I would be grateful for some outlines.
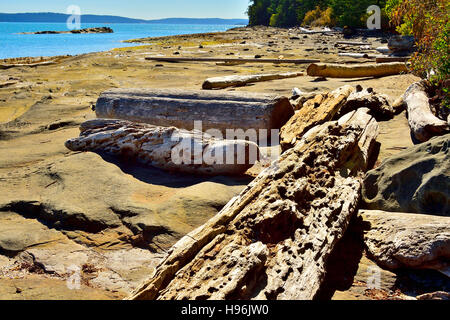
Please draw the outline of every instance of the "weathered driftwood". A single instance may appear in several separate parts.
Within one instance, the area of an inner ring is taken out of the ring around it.
[[[329,122],[313,129],[293,148],[260,174],[240,195],[231,200],[223,210],[205,224],[180,240],[171,250],[168,257],[157,269],[153,277],[135,292],[131,299],[159,299],[163,300],[182,299],[216,299],[220,300],[255,299],[301,300],[315,297],[324,279],[326,263],[336,244],[343,235],[353,215],[357,212],[361,183],[357,175],[363,168],[377,135],[378,123],[361,109],[346,116],[338,122]]]
[[[425,142],[431,139],[432,137],[442,135],[449,131],[449,126],[447,122],[436,117],[431,111],[428,94],[425,91],[424,82],[416,82],[407,89],[404,95],[404,100],[407,105],[408,120],[412,135],[419,142]]]
[[[383,64],[358,64],[352,65],[330,64],[311,64],[306,71],[309,76],[320,76],[334,78],[348,78],[371,77],[380,77],[400,74],[400,73],[409,71],[404,63],[387,63]]]
[[[381,46],[383,47],[377,47],[375,50],[383,54],[389,54],[393,52],[386,46]]]
[[[315,126],[331,120],[338,113],[340,109],[345,103],[347,98],[355,89],[351,86],[347,85],[330,93],[324,93],[316,95],[313,99],[306,101],[300,109],[282,128],[280,134],[280,143],[283,151],[293,147],[302,137],[308,130]]]
[[[348,53],[344,52],[342,53],[338,53],[339,56],[349,57],[356,58],[375,59],[378,56],[372,55],[370,55],[366,53]]]
[[[250,63],[273,63],[277,64],[281,63],[294,64],[307,64],[311,63],[320,62],[319,60],[306,59],[259,59],[253,58],[255,59],[245,58],[213,58],[191,57],[146,57],[145,59],[147,60],[165,62],[226,62],[233,63],[231,62]]]
[[[335,43],[343,45],[347,45],[364,46],[371,45],[371,43],[364,42],[360,42],[344,41],[338,41]]]
[[[65,144],[67,148],[73,151],[90,151],[107,153],[124,157],[127,161],[134,160],[169,171],[211,175],[235,175],[242,174],[255,164],[260,157],[259,148],[255,143],[243,140],[226,140],[216,139],[209,135],[198,132],[183,130],[172,127],[159,127],[120,120],[113,120],[97,119],[85,122],[80,128],[81,132],[80,137],[69,140]]]
[[[54,61],[46,61],[42,62],[33,63],[25,64],[21,63],[13,64],[0,64],[0,69],[8,69],[18,67],[35,67],[40,66],[51,65],[57,63]]]
[[[351,111],[364,107],[369,109],[372,116],[374,116],[377,121],[389,120],[394,117],[395,111],[390,102],[389,97],[383,94],[379,94],[372,90],[353,91],[348,97],[347,100],[340,110],[337,115],[338,117],[342,116]]]
[[[203,83],[202,88],[207,90],[214,89],[219,89],[236,86],[244,86],[249,83],[268,81],[281,79],[292,78],[296,77],[303,76],[303,73],[299,72],[291,72],[289,73],[267,74],[243,75],[234,75],[221,77],[209,78]]]
[[[163,89],[112,89],[101,94],[96,105],[97,118],[121,119],[161,126],[170,126],[190,130],[194,129],[194,121],[202,121],[202,130],[216,129],[220,130],[225,134],[227,129],[253,129],[257,130],[264,129],[280,129],[294,113],[288,98],[264,94],[238,92],[240,93]]]
[[[376,58],[376,62],[379,63],[397,62],[406,62],[412,57],[406,56],[406,57],[388,56],[381,56]]]

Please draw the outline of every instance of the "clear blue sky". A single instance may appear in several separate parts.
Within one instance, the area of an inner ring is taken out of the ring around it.
[[[82,14],[92,14],[113,15],[145,19],[153,19],[175,17],[202,18],[247,18],[245,12],[249,4],[249,0],[68,0],[0,0],[0,12],[5,13],[30,12],[49,12],[66,13],[66,10],[69,5],[77,5],[81,8]]]

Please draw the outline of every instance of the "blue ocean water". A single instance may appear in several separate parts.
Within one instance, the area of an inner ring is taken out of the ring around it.
[[[237,26],[235,25],[201,25],[173,24],[82,24],[81,28],[101,27],[106,26],[113,29],[115,33],[109,34],[76,34],[36,35],[23,35],[18,33],[26,32],[47,31],[68,31],[66,24],[62,23],[0,23],[0,59],[9,58],[64,55],[68,54],[73,55],[94,52],[109,50],[113,48],[132,46],[133,44],[120,42],[125,40],[148,37],[168,36],[173,35],[224,31]]]

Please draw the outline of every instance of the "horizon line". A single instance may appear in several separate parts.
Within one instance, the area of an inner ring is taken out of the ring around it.
[[[79,16],[87,15],[100,16],[104,16],[117,17],[138,20],[151,21],[169,19],[211,19],[232,20],[250,20],[247,18],[229,18],[209,17],[201,17],[203,18],[195,17],[172,17],[174,16],[168,17],[156,18],[148,19],[140,18],[136,18],[111,14],[102,14],[88,13],[84,13]],[[46,13],[54,14],[71,15],[67,13],[56,12],[44,11],[35,12],[33,11],[31,12],[0,12],[0,14],[48,14]]]

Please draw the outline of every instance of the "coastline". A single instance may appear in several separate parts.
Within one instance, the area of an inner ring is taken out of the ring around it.
[[[22,274],[6,268],[0,282],[0,298],[57,297],[71,299],[75,294],[65,287],[66,275],[63,271],[68,265],[81,262],[86,268],[82,289],[74,298],[120,299],[126,296],[154,271],[154,266],[165,258],[165,253],[179,239],[202,224],[217,213],[229,200],[241,192],[259,171],[253,172],[243,177],[216,177],[211,179],[173,175],[152,169],[121,164],[94,154],[69,152],[64,145],[65,141],[79,135],[79,125],[87,120],[95,118],[94,106],[101,92],[113,88],[163,88],[200,89],[205,78],[232,75],[292,72],[305,72],[307,65],[265,64],[254,62],[236,66],[202,62],[171,63],[146,61],[147,56],[214,57],[253,58],[257,56],[274,59],[316,59],[326,62],[345,62],[358,63],[359,59],[337,56],[341,49],[332,45],[341,35],[299,35],[287,29],[263,28],[234,28],[225,32],[183,35],[140,39],[141,46],[115,49],[66,57],[54,64],[31,68],[25,67],[5,69],[0,83],[14,82],[0,89],[0,192],[0,208],[8,208],[7,222],[27,234],[35,234],[37,238],[17,249],[24,252],[31,250],[42,265],[52,265],[58,276],[46,273],[34,274],[25,270]],[[229,88],[224,91],[271,93],[291,97],[293,87],[306,92],[330,91],[345,85],[360,85],[388,95],[392,101],[401,96],[409,85],[418,80],[414,75],[407,74],[374,79],[328,79],[321,81],[309,76],[251,84],[244,87]],[[61,212],[85,214],[87,227],[93,221],[104,221],[104,229],[70,230],[50,224],[42,225],[37,219],[26,219],[7,205],[13,202],[30,205],[27,210],[35,209],[34,204]],[[411,146],[407,121],[404,112],[390,121],[380,123],[381,152],[378,162]],[[159,233],[145,247],[142,243],[144,238],[134,226],[157,227]],[[355,288],[336,293],[335,297],[351,299],[358,293]],[[14,263],[14,259],[0,254],[0,270]],[[375,264],[364,256],[360,263],[361,272]],[[14,282],[7,276],[20,279],[20,286],[27,289],[17,295]],[[369,38],[374,47],[381,45],[382,37]],[[123,259],[132,264],[133,271],[123,269]],[[396,279],[392,273],[383,272],[389,280]],[[69,260],[67,254],[82,252],[74,256]],[[93,275],[104,275],[95,281]],[[358,49],[361,54],[371,50]]]

